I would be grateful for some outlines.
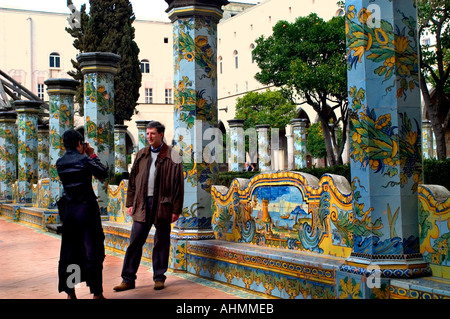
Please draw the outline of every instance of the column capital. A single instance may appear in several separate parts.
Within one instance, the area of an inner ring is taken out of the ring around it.
[[[207,16],[213,19],[217,22],[222,18],[223,11],[222,6],[230,3],[226,0],[165,0],[169,6],[166,11],[169,15],[172,22],[176,21],[178,19],[186,17],[191,17],[196,15],[203,16]]]
[[[240,119],[232,119],[227,121],[229,125],[229,127],[242,127],[244,122],[244,120]]]
[[[53,79],[48,79],[44,81],[44,84],[47,85],[47,92],[49,95],[56,94],[69,94],[74,95],[76,94],[76,90],[80,82],[73,79],[55,78],[51,78]]]
[[[262,124],[254,126],[256,127],[256,130],[260,130],[269,129],[270,127],[270,125],[268,124]]]
[[[115,131],[118,132],[125,131],[125,133],[128,127],[127,125],[119,124],[115,124],[114,127]]]
[[[306,126],[306,119],[299,118],[295,118],[290,120],[290,124],[294,127],[302,126]]]
[[[14,111],[0,111],[0,121],[3,122],[15,122],[17,118],[17,113]]]
[[[16,110],[17,113],[39,113],[42,103],[42,101],[32,100],[15,100],[14,103]]]
[[[121,59],[120,55],[115,54],[108,52],[88,52],[77,55],[77,60],[80,64],[81,70],[83,74],[99,72],[102,72],[116,74],[117,72],[118,64]]]
[[[146,129],[147,124],[151,121],[148,120],[138,120],[140,121],[135,121],[136,125],[138,129]]]

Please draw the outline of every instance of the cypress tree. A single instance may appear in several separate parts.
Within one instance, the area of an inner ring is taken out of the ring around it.
[[[136,107],[139,96],[139,90],[141,83],[141,78],[140,63],[138,58],[139,48],[134,40],[135,36],[135,30],[132,24],[135,18],[130,0],[90,0],[90,14],[83,19],[83,13],[81,10],[81,29],[65,29],[75,38],[73,46],[81,52],[111,52],[122,56],[118,66],[118,72],[115,76],[114,82],[115,90],[114,102],[115,106],[115,124],[123,124],[125,120],[130,120]],[[80,105],[80,114],[83,114],[83,77],[77,61],[72,60],[76,72],[69,73],[74,79],[81,80],[81,84],[78,92],[76,98]],[[82,11],[84,4],[81,8]]]

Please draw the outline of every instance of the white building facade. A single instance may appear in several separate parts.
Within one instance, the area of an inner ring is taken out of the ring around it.
[[[218,99],[219,119],[227,129],[229,119],[234,119],[236,99],[243,96],[250,91],[260,91],[269,89],[254,79],[254,75],[259,69],[253,60],[251,52],[255,45],[255,40],[262,35],[266,37],[272,33],[272,27],[281,19],[292,23],[298,16],[306,16],[314,11],[325,20],[342,13],[335,0],[267,0],[255,6],[231,4],[229,11],[225,11],[224,18],[218,25],[218,59],[217,63],[218,79]],[[72,78],[66,73],[73,69],[71,59],[75,60],[78,51],[73,47],[73,39],[65,30],[68,25],[69,9],[67,14],[32,11],[18,9],[0,8],[0,69],[22,85],[44,100],[49,101],[44,82],[47,78]],[[137,109],[131,121],[124,124],[128,126],[128,134],[133,146],[137,146],[138,134],[135,121],[148,120],[158,120],[166,125],[166,140],[170,145],[173,134],[173,32],[171,23],[165,22],[136,20],[133,25],[135,29],[135,40],[140,49],[139,58],[141,62],[142,80]],[[312,108],[302,105],[311,123],[316,122],[316,115]],[[83,126],[83,119],[79,116],[75,120],[75,128]]]

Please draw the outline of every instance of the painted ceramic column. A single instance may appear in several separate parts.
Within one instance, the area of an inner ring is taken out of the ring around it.
[[[146,130],[147,124],[151,121],[144,120],[140,120],[142,121],[137,121],[135,122],[138,130],[138,150],[143,148],[149,145],[148,142],[146,134]]]
[[[49,124],[43,124],[38,126],[38,180],[49,178]]]
[[[271,171],[271,152],[269,132],[270,125],[257,125],[256,128],[257,132],[258,148],[258,165],[261,172]]]
[[[306,168],[306,157],[307,153],[306,148],[306,121],[303,119],[294,119],[289,122],[291,122],[294,142],[294,169],[299,169]]]
[[[341,269],[346,273],[337,278],[339,298],[348,298],[349,285],[355,284],[360,296],[366,298],[377,289],[380,293],[386,287],[380,285],[380,278],[409,278],[429,274],[429,267],[420,254],[418,203],[417,189],[422,177],[421,116],[418,67],[417,11],[413,1],[397,1],[381,0],[374,3],[369,0],[346,0],[347,34],[348,80],[351,145],[350,149],[352,184],[354,190],[353,209],[353,251]],[[350,274],[355,274],[352,280]]]
[[[47,92],[49,96],[49,202],[48,209],[57,209],[56,202],[61,196],[63,192],[63,188],[58,175],[56,167],[56,161],[65,154],[62,136],[65,131],[69,129],[73,129],[74,123],[74,96],[79,82],[72,79],[49,79],[44,82],[47,86]]]
[[[124,172],[128,172],[127,168],[126,155],[126,143],[127,125],[122,125],[117,124],[113,127],[115,128],[114,135],[114,140],[115,146],[114,144],[115,164],[115,174],[119,174]]]
[[[13,198],[12,186],[17,178],[17,163],[16,159],[17,153],[17,125],[16,127],[17,112],[3,111],[0,114],[0,202],[12,202]]]
[[[14,102],[18,116],[18,204],[31,204],[32,200],[32,186],[37,183],[38,173],[38,116],[42,102],[41,101],[25,100],[19,100]]]
[[[185,270],[185,261],[183,255],[176,256],[175,251],[182,251],[183,240],[192,239],[204,239],[215,238],[211,226],[212,217],[210,188],[218,171],[218,162],[222,159],[212,157],[213,152],[209,141],[203,139],[204,135],[213,132],[216,138],[221,138],[218,134],[217,85],[217,24],[222,16],[222,5],[227,4],[227,0],[166,0],[169,6],[166,11],[173,24],[174,46],[173,56],[174,60],[174,149],[182,155],[185,174],[184,212],[175,225],[173,231],[173,238],[179,239],[177,243],[173,243],[171,267],[177,269]]]
[[[423,155],[425,159],[429,159],[434,157],[433,140],[433,135],[432,126],[430,121],[423,121],[422,124],[422,130],[423,150]]]
[[[77,55],[77,59],[80,64],[81,70],[84,75],[84,109],[85,131],[85,141],[89,143],[94,149],[99,158],[103,164],[108,165],[111,177],[113,175],[114,163],[114,76],[117,72],[117,66],[121,56],[112,53],[104,52],[90,52]],[[94,179],[92,184],[97,195],[100,208],[102,215],[107,215],[108,195],[108,188],[105,182]]]
[[[243,126],[244,120],[238,119],[234,119],[232,120],[228,120],[229,128],[229,143],[227,143],[227,147],[229,147],[229,171],[243,171],[244,167],[245,159],[245,138]]]

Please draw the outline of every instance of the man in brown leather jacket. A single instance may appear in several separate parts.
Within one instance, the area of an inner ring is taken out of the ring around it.
[[[130,237],[130,243],[126,252],[122,272],[122,283],[114,288],[117,292],[135,288],[136,274],[141,260],[142,250],[152,225],[155,225],[154,245],[152,253],[153,277],[155,283],[154,290],[163,289],[167,271],[170,247],[170,240],[171,224],[177,220],[182,211],[184,194],[184,183],[183,168],[180,156],[174,152],[163,140],[165,129],[164,125],[156,121],[151,121],[147,126],[146,134],[149,146],[139,150],[134,161],[130,174],[128,185],[126,204],[128,208],[128,214],[132,216],[133,222]]]

